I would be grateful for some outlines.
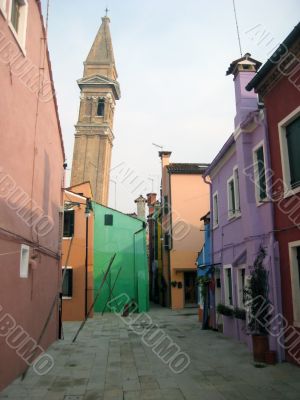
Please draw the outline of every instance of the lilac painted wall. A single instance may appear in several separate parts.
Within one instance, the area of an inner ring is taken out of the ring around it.
[[[231,146],[226,145],[213,162],[208,172],[212,182],[211,189],[211,197],[217,190],[218,194],[218,207],[219,221],[218,226],[213,229],[213,263],[220,263],[221,287],[221,303],[225,303],[224,284],[224,266],[232,265],[232,275],[233,307],[238,306],[238,267],[245,265],[247,275],[249,275],[249,266],[253,265],[260,245],[264,246],[267,252],[267,256],[265,260],[265,265],[270,274],[270,300],[280,313],[279,268],[275,261],[277,245],[274,241],[273,226],[273,206],[271,202],[257,203],[255,193],[253,158],[253,150],[259,143],[264,142],[266,170],[270,169],[267,130],[263,112],[257,109],[257,98],[254,92],[245,92],[245,85],[254,77],[255,72],[248,72],[240,71],[234,79],[237,113],[235,120],[235,129]],[[237,217],[229,219],[228,212],[227,180],[232,176],[234,167],[238,167],[239,175],[240,213]],[[233,318],[223,317],[223,326],[224,334],[247,343],[251,349],[251,336],[246,335],[245,322]],[[271,350],[278,350],[275,340],[271,339],[270,344]]]

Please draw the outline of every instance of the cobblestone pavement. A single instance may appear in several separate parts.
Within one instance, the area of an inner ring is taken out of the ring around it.
[[[232,400],[273,400],[300,399],[300,369],[287,363],[263,368],[256,368],[249,353],[244,345],[225,338],[222,334],[210,331],[202,331],[194,309],[177,312],[155,307],[149,312],[153,319],[191,358],[191,364],[182,374],[175,374],[146,346],[142,343],[141,338],[129,330],[127,326],[116,316],[107,314],[102,317],[98,315],[88,322],[75,343],[70,343],[80,323],[68,323],[64,325],[65,340],[56,343],[48,350],[55,360],[55,367],[45,376],[39,377],[31,370],[24,381],[17,380],[0,395],[0,399],[85,400],[217,400],[225,399]]]

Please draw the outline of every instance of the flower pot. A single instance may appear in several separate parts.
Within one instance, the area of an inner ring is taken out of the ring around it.
[[[268,336],[266,335],[252,335],[253,351],[253,357],[255,362],[265,362],[265,356],[266,354],[269,350]]]
[[[267,351],[265,354],[265,360],[266,364],[273,365],[275,365],[277,362],[277,353],[274,351]]]
[[[202,310],[199,306],[198,311],[198,319],[201,323],[203,320],[203,308]]]

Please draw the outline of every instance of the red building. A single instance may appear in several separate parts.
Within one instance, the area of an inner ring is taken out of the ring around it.
[[[286,360],[300,365],[300,22],[247,86],[248,90],[255,89],[263,102],[266,110],[268,124],[270,152],[273,178],[271,184],[270,199],[275,203],[275,234],[279,244],[282,293],[282,302],[283,316],[280,329],[277,333],[279,339],[285,337],[284,344]]]
[[[0,7],[0,193],[0,277],[1,281],[0,300],[0,391],[33,364],[37,373],[43,375],[51,365],[51,358],[46,356],[44,370],[41,363],[36,363],[36,358],[42,355],[50,344],[58,338],[59,330],[59,294],[61,287],[60,249],[61,245],[64,172],[64,151],[47,46],[46,34],[43,23],[40,1],[34,0],[0,0]]]

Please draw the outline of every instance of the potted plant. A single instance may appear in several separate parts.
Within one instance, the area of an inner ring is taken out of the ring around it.
[[[209,285],[211,281],[211,278],[206,274],[202,276],[199,276],[197,279],[197,283],[200,287],[200,292],[202,301],[205,302],[207,298],[207,296]]]
[[[171,281],[172,288],[173,286],[175,288],[177,285],[177,281]]]
[[[244,290],[245,302],[248,313],[248,317],[247,324],[249,333],[252,335],[253,351],[254,361],[259,362],[265,362],[265,356],[269,349],[268,342],[268,323],[270,315],[269,287],[268,280],[268,273],[264,267],[263,262],[266,256],[266,253],[263,247],[261,246],[253,265],[250,269],[250,276],[249,285]]]
[[[237,307],[233,310],[233,314],[236,319],[242,320],[246,320],[246,313],[245,309],[242,309]]]
[[[233,310],[232,308],[220,303],[217,306],[217,313],[222,315],[225,316],[229,317],[233,317]]]

